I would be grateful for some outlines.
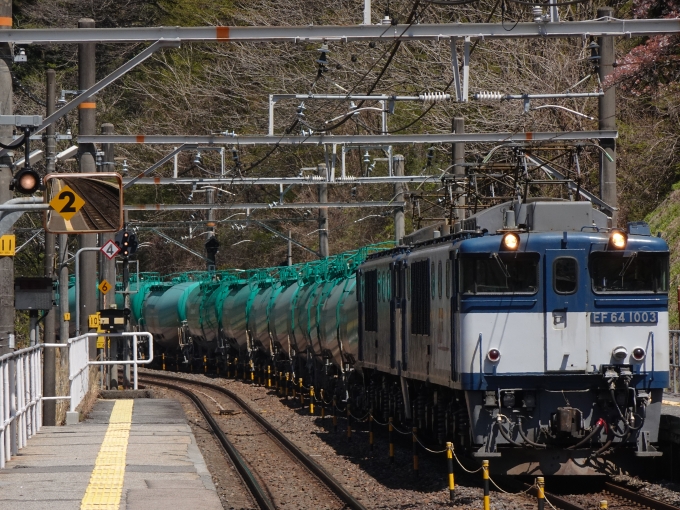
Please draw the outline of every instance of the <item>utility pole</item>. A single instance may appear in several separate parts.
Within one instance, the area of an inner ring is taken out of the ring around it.
[[[600,153],[600,170],[601,196],[602,200],[614,208],[617,206],[616,157],[616,139],[602,139],[599,143],[609,157]],[[599,129],[616,130],[616,104],[615,87],[610,86],[599,99]],[[598,74],[600,83],[604,83],[607,76],[612,73],[615,60],[614,41],[613,36],[603,36],[598,38],[599,50],[599,57]],[[613,13],[612,7],[602,7],[597,10],[597,18],[611,17]],[[612,226],[617,227],[618,213],[615,209],[612,214]]]
[[[464,188],[457,180],[465,177],[465,168],[463,164],[465,161],[465,145],[461,141],[453,144],[452,156],[453,174],[457,181],[454,189],[455,203],[456,207],[454,212],[456,221],[462,221],[465,217],[465,208],[466,200],[463,194]],[[458,134],[465,134],[465,127],[464,118],[456,116],[453,120],[453,133]]]
[[[292,230],[289,229],[288,232],[287,253],[287,263],[288,267],[293,265],[292,254]]]
[[[14,320],[15,316],[14,303],[14,270],[13,257],[0,257],[0,356],[12,351],[14,347]],[[11,48],[8,43],[1,43],[0,48],[0,115],[13,115],[13,95],[12,80],[9,66],[12,59]],[[0,157],[0,203],[4,203],[11,199],[13,194],[9,189],[12,178],[12,155],[10,151],[7,155]],[[12,0],[0,0],[0,28],[12,29]],[[0,126],[0,142],[7,144],[11,143],[13,138],[13,126]]]
[[[56,365],[56,349],[46,348],[43,353],[44,364],[43,373],[43,395],[47,397],[56,396]],[[44,271],[45,277],[55,279],[55,253],[56,235],[45,232],[45,248]],[[48,174],[55,172],[56,142],[54,123],[47,127],[45,138],[46,170]],[[56,72],[50,68],[46,73],[46,117],[54,113],[56,98]],[[44,316],[44,334],[43,339],[44,343],[54,343],[56,335],[56,308],[54,307]],[[43,425],[50,426],[56,426],[56,400],[43,400]]]
[[[395,241],[396,245],[402,245],[405,234],[405,225],[404,210],[403,205],[394,209],[394,219]],[[397,155],[393,156],[393,167],[395,176],[404,176],[405,162],[404,155]],[[403,202],[404,196],[403,191],[404,187],[403,183],[398,182],[394,184],[394,201],[399,202]]]
[[[321,258],[328,257],[329,253],[328,230],[328,208],[324,207],[319,207],[319,251]],[[327,203],[328,199],[327,172],[327,168],[325,163],[318,164],[318,175],[323,178],[324,184],[320,184],[318,187],[318,199],[319,203]]]
[[[123,257],[122,270],[124,305],[124,309],[130,309],[131,301],[129,291],[129,257]],[[123,338],[123,360],[127,361],[131,359],[131,353],[130,338]],[[130,364],[123,365],[123,385],[124,389],[128,389],[130,386]],[[124,229],[127,229],[129,221],[129,212],[124,210]],[[127,333],[131,329],[129,321],[126,321],[125,330]]]
[[[99,255],[100,279],[109,282],[111,290],[105,294],[100,292],[99,301],[99,309],[102,310],[110,309],[116,306],[115,281],[116,283],[116,259],[109,259],[102,251]],[[100,171],[107,172],[115,172],[114,153],[114,144],[102,144],[102,158],[100,166]],[[107,373],[105,387],[109,389],[117,389],[118,385],[118,365],[111,365],[104,368]],[[105,348],[108,360],[116,360],[118,352],[118,338],[113,337],[108,339]],[[101,124],[101,133],[104,135],[110,135],[114,133],[114,128],[113,124],[107,123]],[[100,238],[102,247],[109,242],[114,240],[115,234],[111,233],[102,233]]]
[[[88,316],[95,313],[97,305],[96,294],[97,255],[93,252],[83,252],[81,256],[80,301],[80,332],[89,332]],[[78,47],[79,90],[86,90],[95,84],[95,43],[80,43]],[[79,135],[95,135],[96,107],[95,99],[91,98],[90,100],[79,105]],[[84,173],[96,173],[96,165],[94,144],[85,144],[79,143],[79,172]],[[80,249],[88,247],[96,247],[98,237],[94,234],[82,234],[78,236]],[[78,21],[78,28],[95,28],[94,20],[85,18]],[[91,338],[90,353],[96,353],[96,338]]]
[[[219,243],[215,234],[215,222],[214,224],[215,214],[213,209],[208,209],[208,228],[209,234],[205,244],[206,252],[206,262],[208,271],[214,271],[216,268],[216,257],[219,247]],[[207,188],[206,192],[207,196],[206,197],[207,203],[211,204],[215,204],[215,196],[216,190],[213,188]]]

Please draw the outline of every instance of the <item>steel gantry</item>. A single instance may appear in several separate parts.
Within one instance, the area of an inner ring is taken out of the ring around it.
[[[596,139],[618,139],[618,131],[601,130],[599,131],[548,132],[465,133],[461,134],[448,133],[434,134],[374,135],[319,135],[315,134],[307,136],[295,135],[288,136],[244,135],[225,136],[221,135],[83,135],[78,137],[79,143],[150,144],[169,144],[174,145],[191,144],[214,145],[339,145],[376,145],[458,143],[511,143],[572,141]]]
[[[0,29],[0,42],[27,44],[82,43],[88,42],[103,43],[129,43],[157,41],[163,39],[174,39],[184,42],[209,41],[234,42],[262,42],[273,41],[286,42],[333,41],[344,42],[368,40],[437,40],[468,37],[480,39],[493,38],[553,38],[603,36],[648,36],[680,32],[680,22],[679,18],[667,19],[643,19],[623,20],[607,17],[600,19],[584,21],[550,22],[520,22],[510,30],[501,23],[462,23],[397,25],[301,26],[236,27],[224,26],[196,27],[153,27],[66,29]]]

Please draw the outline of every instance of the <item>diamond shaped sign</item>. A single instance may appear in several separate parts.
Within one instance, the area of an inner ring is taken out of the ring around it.
[[[114,241],[110,240],[101,247],[100,251],[111,261],[120,251],[120,249]]]

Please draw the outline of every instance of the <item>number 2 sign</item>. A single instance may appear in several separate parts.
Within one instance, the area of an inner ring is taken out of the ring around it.
[[[79,196],[68,186],[64,186],[48,204],[63,218],[68,222],[85,204],[84,200]]]

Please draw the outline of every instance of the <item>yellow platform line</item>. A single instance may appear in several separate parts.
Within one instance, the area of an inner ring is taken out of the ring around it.
[[[120,502],[124,480],[127,448],[132,418],[133,400],[116,400],[109,421],[109,425],[96,460],[89,484],[81,503],[81,510],[100,510],[107,509],[118,510]]]

